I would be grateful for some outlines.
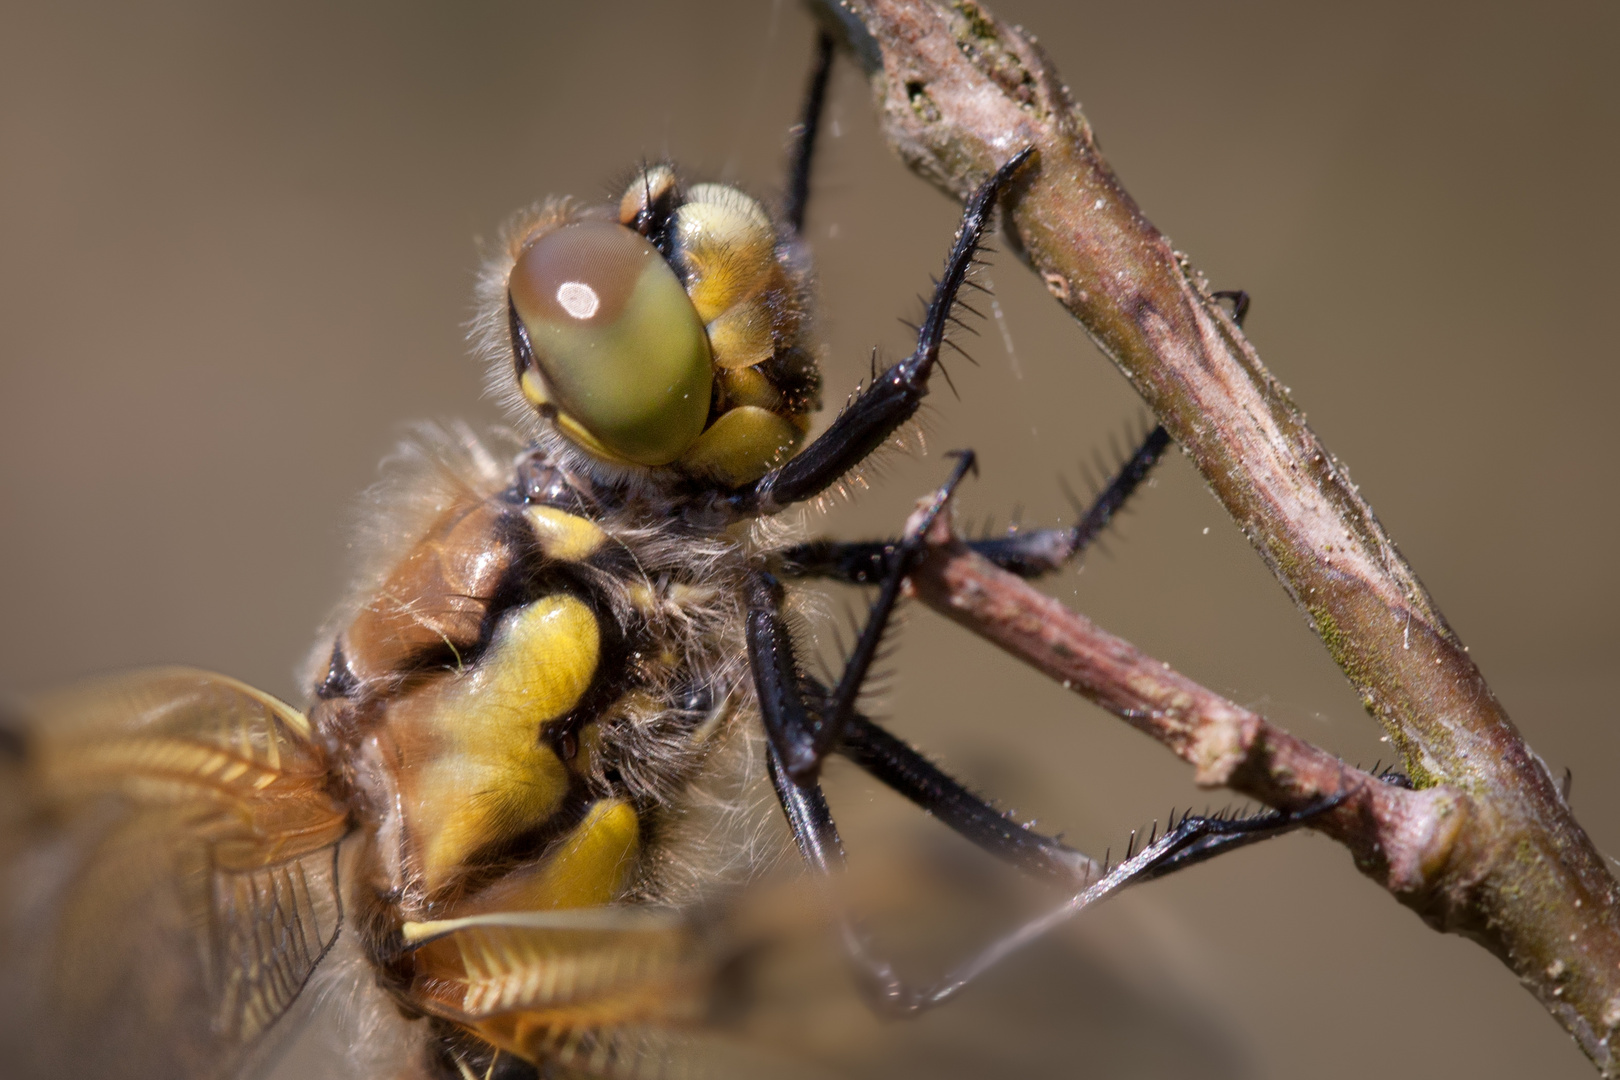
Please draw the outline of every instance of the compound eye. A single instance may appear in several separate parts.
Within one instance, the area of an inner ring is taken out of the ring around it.
[[[675,461],[702,432],[710,409],[713,377],[709,344],[702,323],[679,279],[654,247],[630,229],[604,220],[574,223],[541,236],[521,252],[508,279],[512,307],[527,334],[532,363],[518,374],[526,397],[538,407],[555,407],[564,432],[589,436],[580,440],[588,449],[640,465],[659,466]]]

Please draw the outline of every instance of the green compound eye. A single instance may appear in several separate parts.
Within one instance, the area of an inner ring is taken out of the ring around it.
[[[676,460],[702,432],[710,409],[713,374],[709,344],[701,320],[675,273],[653,247],[632,230],[611,222],[585,221],[543,235],[522,251],[509,277],[509,297],[528,338],[533,362],[518,373],[524,394],[535,407],[554,406],[562,429],[592,452],[644,466],[663,466]]]

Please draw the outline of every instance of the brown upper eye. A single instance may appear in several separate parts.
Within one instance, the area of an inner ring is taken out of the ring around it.
[[[521,253],[509,276],[510,301],[527,334],[534,370],[518,372],[523,392],[536,407],[554,407],[561,430],[591,450],[640,465],[665,465],[677,459],[702,432],[711,403],[712,371],[709,342],[698,314],[673,270],[647,241],[630,229],[612,222],[585,220],[540,236]]]
[[[514,306],[524,321],[552,321],[565,325],[606,326],[621,316],[648,258],[661,258],[653,247],[627,228],[604,222],[583,222],[546,234],[524,249],[510,275],[509,288]]]

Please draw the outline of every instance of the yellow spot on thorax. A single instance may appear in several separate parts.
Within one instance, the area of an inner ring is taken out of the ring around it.
[[[557,561],[570,562],[582,561],[597,551],[607,540],[607,536],[597,524],[587,519],[552,507],[536,505],[526,508],[525,513],[534,529],[539,545],[546,556]]]
[[[594,613],[575,596],[557,595],[540,599],[507,616],[483,658],[471,671],[444,679],[440,692],[401,712],[399,742],[409,749],[400,778],[408,806],[408,830],[418,851],[417,866],[429,893],[452,881],[460,867],[475,851],[535,827],[559,808],[569,787],[567,768],[540,737],[543,726],[572,710],[589,685],[599,660],[600,632]]]
[[[588,907],[608,904],[615,900],[631,880],[640,850],[640,824],[635,810],[625,801],[614,799],[594,802],[579,825],[539,862],[510,873],[455,909],[457,915]]]

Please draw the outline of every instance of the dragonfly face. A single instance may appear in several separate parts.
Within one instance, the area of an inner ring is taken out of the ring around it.
[[[757,479],[799,447],[818,402],[819,378],[805,333],[806,292],[796,234],[779,228],[758,202],[734,188],[710,182],[683,189],[670,166],[646,168],[631,181],[617,209],[583,210],[566,201],[553,203],[509,226],[505,256],[485,272],[487,350],[500,363],[508,353],[520,399],[540,416],[548,447],[586,473],[653,487],[736,486]]]

